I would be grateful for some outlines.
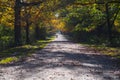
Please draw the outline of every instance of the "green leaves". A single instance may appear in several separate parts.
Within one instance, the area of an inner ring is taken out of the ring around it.
[[[61,11],[61,15],[63,15],[62,18],[63,16],[65,23],[66,21],[66,27],[70,28],[70,26],[74,28],[71,29],[80,30],[78,31],[83,30],[87,31],[91,30],[96,29],[94,28],[98,26],[98,25],[103,23],[103,19],[104,21],[106,17],[105,16],[104,10],[101,10],[101,6],[97,5],[98,4],[93,4],[86,6],[82,6],[74,5],[74,2],[73,5],[66,7],[67,8]],[[92,0],[81,0],[83,1],[76,0],[76,2],[84,3],[90,3],[88,2]]]

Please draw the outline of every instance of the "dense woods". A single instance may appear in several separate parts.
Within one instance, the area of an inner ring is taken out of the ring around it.
[[[64,33],[69,35],[74,39],[77,41],[92,43],[97,44],[102,44],[104,45],[117,47],[120,46],[120,1],[118,0],[34,0],[0,0],[0,50],[2,50],[10,47],[19,46],[24,44],[28,44],[40,39],[44,39],[48,36],[54,33],[55,31],[60,30]]]
[[[71,6],[66,7],[65,10],[62,10],[60,16],[63,17],[63,21],[65,22],[65,28],[64,28],[68,34],[73,36],[76,39],[74,40],[85,42],[99,44],[103,44],[109,46],[118,46],[120,45],[119,26],[119,11],[120,9],[119,4],[120,6],[119,1],[115,0],[111,0],[105,1],[95,0],[94,2],[90,0],[84,0],[82,1],[76,0],[74,4]]]

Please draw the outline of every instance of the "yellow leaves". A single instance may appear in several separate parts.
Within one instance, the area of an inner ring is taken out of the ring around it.
[[[3,2],[7,2],[9,0],[0,0]]]
[[[119,26],[120,24],[118,21],[115,21],[114,24],[115,26]]]
[[[119,32],[120,32],[120,21],[116,20],[114,23],[115,27],[113,28]]]
[[[9,7],[7,7],[8,12],[9,11],[13,11],[13,9]]]
[[[11,15],[7,13],[3,14],[1,19],[1,23],[7,25],[5,26],[9,26],[12,27],[14,22],[13,19],[14,18],[13,15]]]
[[[14,11],[13,7],[14,3],[13,5],[14,1],[14,0],[9,1],[7,0],[2,0],[1,3],[3,5],[0,5],[0,11],[1,9],[0,14],[0,23],[10,27],[13,27],[14,21]]]
[[[57,26],[58,29],[63,31],[65,26],[65,23],[64,22],[60,22]]]
[[[54,24],[58,23],[58,20],[54,19],[50,21]]]
[[[65,22],[64,22],[60,19],[54,19],[52,20],[51,21],[52,25],[56,28],[63,31],[65,30]]]

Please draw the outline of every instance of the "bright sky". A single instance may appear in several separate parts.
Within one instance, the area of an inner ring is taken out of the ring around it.
[[[59,14],[57,13],[54,15],[57,17],[59,17]]]

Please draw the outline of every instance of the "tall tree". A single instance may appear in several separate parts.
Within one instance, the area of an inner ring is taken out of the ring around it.
[[[21,14],[20,16],[21,8],[21,0],[15,0],[15,8],[14,9],[15,13],[15,17],[14,30],[15,34],[14,32],[15,36],[15,45],[17,46],[22,44],[21,41]]]
[[[14,25],[15,39],[15,45],[18,46],[22,44],[21,39],[21,14],[20,16],[21,12],[21,7],[24,6],[29,6],[40,5],[38,4],[42,3],[42,1],[34,2],[29,3],[25,2],[22,0],[15,0],[15,10],[14,8],[15,14],[15,21]]]

